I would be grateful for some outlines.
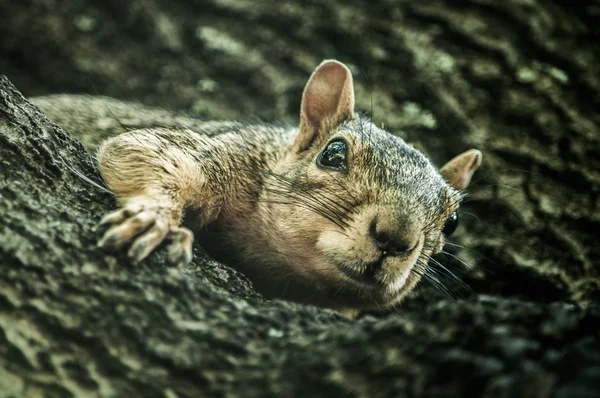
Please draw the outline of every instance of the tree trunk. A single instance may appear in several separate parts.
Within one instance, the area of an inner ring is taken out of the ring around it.
[[[0,397],[160,397],[235,396],[452,397],[600,397],[600,247],[596,244],[600,223],[600,29],[600,4],[573,7],[568,1],[364,1],[328,2],[96,0],[73,2],[0,0],[0,74],[0,117]],[[405,304],[395,311],[379,311],[350,322],[331,311],[261,298],[242,275],[195,250],[194,266],[188,270],[167,268],[161,253],[134,267],[124,256],[106,254],[95,247],[94,223],[115,206],[113,198],[75,175],[99,178],[90,153],[26,101],[8,79],[26,96],[58,92],[90,92],[191,112],[209,119],[280,119],[296,123],[303,85],[313,68],[324,58],[337,58],[352,67],[357,85],[357,106],[389,130],[418,145],[439,164],[471,146],[484,151],[484,164],[462,209],[460,230],[448,251],[466,261],[468,268],[451,256],[442,259],[469,287],[446,280],[451,297],[423,284]]]

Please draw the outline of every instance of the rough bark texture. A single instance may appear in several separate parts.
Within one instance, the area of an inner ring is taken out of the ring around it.
[[[94,223],[115,205],[112,198],[73,175],[73,168],[94,179],[97,171],[84,147],[31,106],[3,76],[0,83],[0,397],[88,397],[302,396],[393,397],[397,396],[600,397],[600,246],[596,244],[600,223],[600,4],[573,6],[568,1],[349,1],[336,3],[221,0],[150,0],[0,1],[0,69],[25,96],[59,92],[91,92],[187,111],[209,118],[250,120],[254,118],[296,120],[302,87],[311,70],[324,58],[338,58],[355,70],[358,107],[373,114],[374,120],[419,145],[439,164],[471,146],[484,151],[484,166],[469,192],[456,242],[468,249],[450,251],[466,261],[468,269],[451,257],[443,259],[473,290],[446,281],[459,303],[425,285],[397,312],[378,312],[351,322],[330,311],[260,298],[242,275],[205,257],[198,247],[192,269],[167,269],[160,254],[137,266],[95,249]]]

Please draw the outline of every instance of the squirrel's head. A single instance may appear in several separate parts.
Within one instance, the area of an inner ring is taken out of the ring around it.
[[[279,259],[288,264],[292,273],[300,275],[319,292],[311,302],[329,307],[362,308],[392,305],[409,293],[425,272],[430,256],[440,251],[447,235],[452,234],[457,222],[457,210],[465,189],[483,157],[478,150],[470,150],[454,158],[439,170],[420,152],[399,138],[375,126],[370,120],[355,115],[353,81],[351,73],[346,66],[330,59],[317,67],[306,85],[301,104],[300,127],[284,158],[267,178],[263,194],[269,204],[270,241],[278,253]]]

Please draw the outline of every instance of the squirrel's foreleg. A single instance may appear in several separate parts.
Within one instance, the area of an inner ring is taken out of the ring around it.
[[[191,260],[193,235],[189,229],[180,226],[184,209],[191,204],[203,203],[202,207],[209,210],[202,212],[202,222],[206,224],[219,212],[215,208],[219,200],[207,184],[202,164],[194,156],[194,147],[200,146],[207,147],[206,139],[189,131],[174,131],[159,129],[132,131],[107,140],[100,148],[98,154],[98,162],[100,170],[108,186],[116,196],[121,208],[105,216],[99,224],[99,231],[103,236],[97,244],[101,247],[115,250],[128,246],[128,254],[134,261],[140,261],[149,255],[162,241],[168,241],[168,258],[171,265],[187,264]]]

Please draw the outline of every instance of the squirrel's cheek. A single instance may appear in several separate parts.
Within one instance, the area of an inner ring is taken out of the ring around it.
[[[317,248],[323,252],[336,251],[336,249],[344,250],[352,245],[352,239],[348,235],[336,230],[326,230],[321,233],[317,241]]]
[[[340,231],[330,229],[321,232],[316,244],[317,248],[329,261],[340,264],[340,263],[353,262],[353,260],[359,260],[360,263],[376,261],[380,256],[379,252],[373,244],[367,238],[360,236],[355,236],[352,230]]]

